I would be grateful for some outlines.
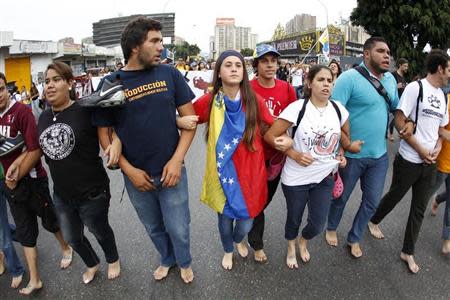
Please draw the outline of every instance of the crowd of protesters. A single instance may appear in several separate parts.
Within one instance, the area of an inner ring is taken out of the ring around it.
[[[356,183],[360,179],[362,194],[359,207],[345,241],[351,255],[357,259],[363,256],[362,237],[367,228],[377,240],[385,237],[379,225],[411,188],[412,198],[401,256],[410,272],[417,273],[420,269],[414,254],[426,207],[444,181],[448,190],[431,201],[434,214],[440,202],[445,202],[442,254],[450,255],[450,188],[448,160],[450,140],[447,88],[450,72],[450,58],[443,50],[433,49],[425,60],[426,76],[408,84],[404,78],[408,68],[406,59],[398,59],[398,70],[389,73],[391,55],[388,43],[381,37],[371,37],[365,42],[363,63],[344,73],[335,59],[327,66],[284,62],[280,64],[280,53],[269,44],[258,45],[250,62],[238,52],[230,49],[220,54],[216,62],[178,60],[170,63],[161,59],[163,48],[160,22],[139,17],[129,23],[122,33],[121,44],[126,64],[117,66],[114,72],[105,71],[97,90],[92,84],[91,74],[82,74],[82,97],[93,95],[83,103],[101,100],[106,104],[108,91],[120,86],[127,98],[124,105],[89,109],[75,99],[76,80],[70,67],[60,62],[51,63],[45,70],[45,77],[27,91],[25,87],[8,92],[5,74],[0,73],[0,154],[2,180],[0,187],[0,275],[6,268],[12,277],[11,288],[20,288],[25,270],[12,242],[12,228],[8,221],[7,209],[9,205],[15,225],[15,238],[24,248],[29,281],[19,292],[28,296],[44,287],[39,275],[36,241],[38,237],[37,219],[41,218],[43,227],[54,234],[61,249],[61,268],[68,268],[76,252],[87,266],[81,277],[85,284],[91,282],[99,270],[100,260],[82,229],[87,227],[100,245],[108,265],[108,280],[121,275],[120,261],[114,233],[109,223],[110,183],[99,153],[100,144],[108,158],[107,167],[117,165],[121,168],[129,198],[142,224],[160,256],[160,264],[152,275],[158,281],[167,277],[171,268],[178,266],[181,278],[186,284],[195,280],[192,266],[196,260],[191,254],[188,180],[184,160],[196,132],[197,124],[206,123],[206,165],[200,198],[217,216],[218,228],[224,252],[221,263],[225,270],[234,269],[233,254],[235,247],[241,257],[248,257],[247,236],[256,262],[265,263],[271,258],[264,250],[265,211],[280,184],[286,201],[286,218],[284,234],[287,252],[285,263],[290,270],[299,268],[298,256],[304,264],[310,262],[309,241],[324,231],[327,244],[334,247],[340,242],[337,229]],[[211,90],[193,103],[194,95],[180,71],[213,71]],[[389,191],[383,196],[388,163],[389,113],[394,115],[393,124],[401,140],[393,165],[393,176]],[[41,163],[42,155],[48,165],[54,185],[51,194],[46,172]],[[306,207],[309,211],[306,225],[299,231]]]

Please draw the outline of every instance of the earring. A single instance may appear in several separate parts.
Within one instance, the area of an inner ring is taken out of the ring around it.
[[[69,87],[69,91],[73,90],[71,89],[73,88]]]

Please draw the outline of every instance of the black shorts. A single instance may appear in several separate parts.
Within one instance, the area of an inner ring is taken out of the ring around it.
[[[59,226],[49,191],[47,178],[35,178],[25,177],[19,181],[16,188],[12,190],[5,185],[5,194],[9,204],[12,215],[16,225],[16,240],[26,247],[35,247],[39,231],[38,227],[37,218],[39,215],[43,227],[48,231],[52,233],[59,231]]]

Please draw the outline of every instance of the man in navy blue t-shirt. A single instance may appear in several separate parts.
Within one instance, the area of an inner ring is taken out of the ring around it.
[[[180,72],[171,66],[159,64],[163,48],[160,22],[141,17],[130,21],[122,33],[121,44],[126,64],[124,68],[106,77],[113,82],[119,75],[128,101],[123,107],[99,109],[93,115],[94,125],[99,127],[99,137],[104,148],[109,145],[108,128],[113,127],[123,144],[122,154],[119,164],[124,174],[125,185],[131,201],[147,232],[161,256],[160,265],[153,274],[156,281],[166,277],[170,268],[176,265],[180,267],[182,280],[187,283],[192,282],[194,276],[191,267],[190,240],[189,231],[190,217],[188,201],[188,187],[186,173],[183,163],[186,154],[195,134],[195,130],[183,130],[179,133],[176,123],[176,110],[180,116],[196,115],[191,102],[194,96]]]

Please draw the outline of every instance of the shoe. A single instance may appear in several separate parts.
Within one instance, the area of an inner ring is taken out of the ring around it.
[[[0,157],[2,157],[6,156],[15,151],[18,149],[22,148],[25,144],[23,137],[19,132],[14,138],[8,138],[2,135],[0,135]]]
[[[125,104],[126,99],[124,91],[123,86],[119,80],[112,82],[107,79],[105,79],[101,88],[101,89],[95,92],[88,96],[83,97],[78,100],[79,105],[85,107],[114,107],[121,106]]]

